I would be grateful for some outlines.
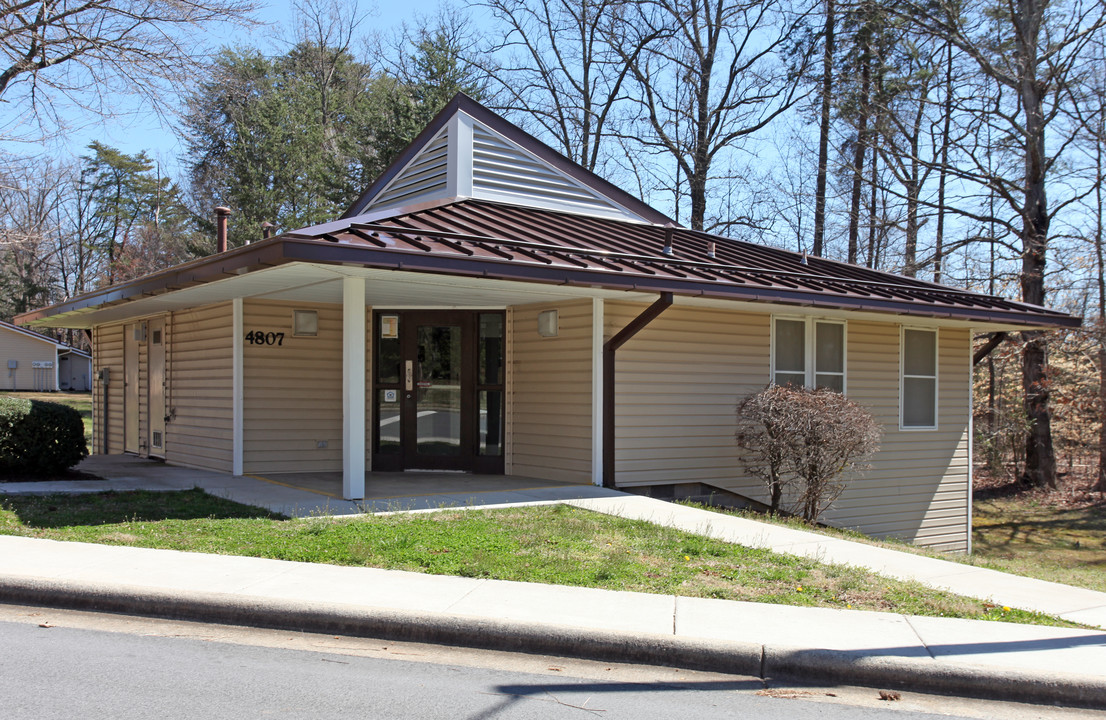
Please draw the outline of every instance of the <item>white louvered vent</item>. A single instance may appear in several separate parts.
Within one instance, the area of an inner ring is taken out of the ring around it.
[[[448,125],[401,171],[367,209],[372,209],[395,205],[407,205],[444,194],[447,185]]]
[[[627,211],[557,171],[478,123],[473,123],[472,189],[474,197],[503,200],[529,205],[623,218],[632,217]]]

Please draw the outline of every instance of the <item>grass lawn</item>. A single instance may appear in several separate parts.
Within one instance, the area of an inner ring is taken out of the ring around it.
[[[999,607],[911,583],[889,580],[855,568],[821,565],[813,561],[725,543],[642,522],[617,518],[565,506],[405,514],[380,517],[287,519],[195,491],[175,493],[126,492],[70,496],[16,496],[0,499],[0,533],[45,538],[395,569],[431,573],[795,605],[862,609],[923,615],[1067,625],[1053,617]]]
[[[80,412],[84,426],[86,442],[91,449],[92,438],[92,415],[91,392],[24,392],[0,391],[0,396],[7,396],[67,405],[76,409]]]
[[[1034,497],[998,496],[977,499],[974,504],[973,558],[977,564],[1009,572],[1106,592],[1106,503],[1065,505],[1048,502]]]
[[[811,528],[800,520],[742,510],[731,511],[693,503],[698,508],[735,515],[901,551],[993,569],[1014,574],[1106,592],[1106,501],[1065,502],[1064,491],[1019,493],[1007,490],[999,493],[980,492],[973,501],[973,555],[949,554],[914,546],[902,541],[875,539],[855,531],[824,527]]]

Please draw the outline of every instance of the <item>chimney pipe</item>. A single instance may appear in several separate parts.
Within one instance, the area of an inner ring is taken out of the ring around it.
[[[673,229],[671,225],[665,226],[664,243],[664,247],[663,251],[665,255],[673,255]]]
[[[226,207],[220,206],[215,208],[217,236],[217,252],[220,253],[226,252],[227,248],[227,220],[232,211]]]
[[[263,239],[269,239],[272,235],[273,229],[275,226],[274,224],[268,221],[264,221],[261,225]]]

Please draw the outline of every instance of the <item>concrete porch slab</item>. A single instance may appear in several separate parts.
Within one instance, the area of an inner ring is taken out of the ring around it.
[[[341,497],[342,477],[341,472],[267,474],[238,476],[207,470],[181,467],[128,455],[92,455],[76,467],[103,480],[0,483],[0,494],[90,493],[111,490],[177,491],[199,488],[215,496],[293,516],[331,515],[335,516],[419,510],[427,511],[448,508],[513,506],[618,496],[622,493],[598,487],[507,475],[482,475],[448,472],[412,472],[366,473],[365,500],[347,501]]]

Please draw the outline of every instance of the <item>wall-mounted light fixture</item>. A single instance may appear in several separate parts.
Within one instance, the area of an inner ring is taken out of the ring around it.
[[[554,309],[540,312],[538,315],[538,332],[541,337],[556,337],[558,334],[558,310]]]
[[[293,336],[304,336],[313,337],[318,335],[318,315],[317,311],[311,310],[293,310]]]

